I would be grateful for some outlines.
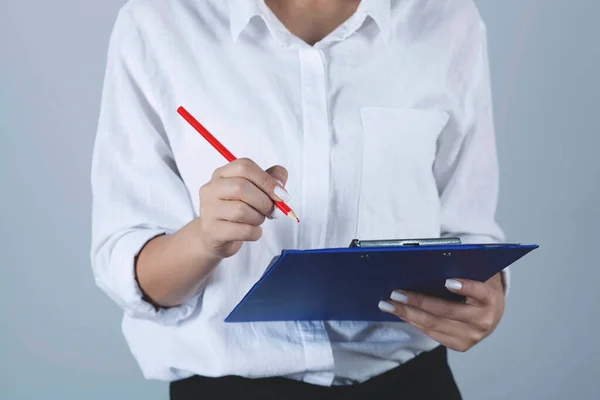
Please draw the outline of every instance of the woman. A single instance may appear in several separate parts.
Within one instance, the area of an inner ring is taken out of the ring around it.
[[[499,274],[485,283],[449,279],[448,288],[469,298],[463,305],[414,294],[395,291],[387,302],[372,305],[407,322],[381,323],[327,321],[226,324],[223,320],[263,272],[270,259],[284,248],[317,248],[346,246],[353,238],[367,239],[460,236],[464,242],[492,242],[504,239],[494,219],[498,182],[484,26],[471,0],[202,0],[132,0],[121,10],[110,43],[108,63],[92,171],[93,201],[92,260],[96,283],[124,309],[123,333],[146,378],[170,381],[172,399],[218,398],[461,398],[446,360],[446,349],[465,351],[493,332],[504,310],[503,278]],[[235,154],[249,157],[229,164],[182,120],[175,110],[182,104]],[[302,220],[299,224],[272,214],[274,201],[286,200]]]

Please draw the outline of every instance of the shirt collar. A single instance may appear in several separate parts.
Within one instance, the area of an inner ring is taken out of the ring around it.
[[[264,0],[229,0],[230,14],[230,29],[233,41],[236,41],[254,16],[261,16],[260,8],[257,3],[259,1],[264,2]],[[365,17],[369,16],[375,21],[379,28],[383,38],[387,42],[390,38],[392,26],[391,21],[391,0],[362,0],[357,10],[357,14],[362,13]]]
[[[361,0],[360,6],[364,6],[364,13],[369,16],[375,21],[379,28],[384,41],[387,43],[391,37],[392,23],[391,0]]]
[[[230,29],[233,40],[236,41],[239,37],[241,33],[246,27],[253,17],[260,15],[260,12],[257,4],[255,0],[229,0],[230,16]]]

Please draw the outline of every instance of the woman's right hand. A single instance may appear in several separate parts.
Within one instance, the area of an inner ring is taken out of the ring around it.
[[[265,171],[250,159],[238,159],[215,170],[210,181],[200,188],[200,204],[199,217],[196,221],[200,243],[207,256],[221,259],[229,257],[237,253],[245,241],[257,241],[262,235],[261,225],[274,209],[274,201],[289,201],[289,195],[284,188],[288,175],[286,168],[279,166],[273,166]]]

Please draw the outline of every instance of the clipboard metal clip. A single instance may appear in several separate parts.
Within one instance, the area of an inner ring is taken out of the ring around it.
[[[371,240],[365,240],[353,239],[348,247],[352,248],[370,248],[383,247],[406,246],[436,245],[457,245],[462,243],[459,237],[450,237],[448,238],[430,238],[408,239]]]

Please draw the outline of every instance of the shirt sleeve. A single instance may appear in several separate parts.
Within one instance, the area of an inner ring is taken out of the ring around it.
[[[137,282],[135,274],[135,260],[142,247],[151,239],[159,235],[175,232],[195,217],[191,199],[177,169],[165,130],[161,123],[159,99],[152,90],[151,80],[154,70],[146,46],[132,16],[123,8],[119,14],[110,39],[97,135],[95,140],[91,170],[92,202],[92,229],[91,258],[93,273],[97,285],[131,317],[150,320],[163,324],[175,324],[191,314],[198,299],[198,295],[178,307],[168,308],[156,308],[146,300]]]
[[[438,143],[438,151],[434,165],[434,172],[441,201],[441,220],[442,236],[459,236],[463,243],[491,243],[504,241],[504,233],[495,220],[499,182],[499,175],[492,108],[486,29],[481,22],[477,27],[466,33],[463,41],[458,41],[453,72],[452,87],[456,104],[449,122],[440,136]],[[508,268],[502,272],[506,295],[509,287],[509,275]]]

